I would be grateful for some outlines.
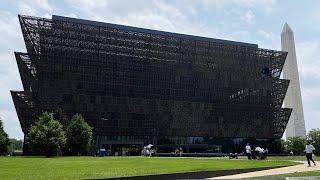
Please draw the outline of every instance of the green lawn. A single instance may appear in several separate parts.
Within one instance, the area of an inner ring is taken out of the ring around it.
[[[302,155],[303,156],[268,156],[268,160],[274,160],[289,161],[306,161],[306,157]],[[316,161],[320,161],[320,157],[318,156],[313,156],[313,159]],[[238,158],[243,159],[247,159],[247,157],[245,156],[241,156]]]
[[[271,156],[267,158],[270,160],[284,160],[299,161],[306,161],[306,157],[304,156]],[[313,156],[313,159],[316,161],[320,161],[320,157],[318,156]]]
[[[269,177],[296,177],[313,176],[320,176],[320,171],[310,171],[308,172],[300,172],[287,174],[283,174],[274,176],[267,176],[255,178],[252,179],[263,179]],[[300,161],[306,161],[306,157],[304,156],[278,156],[274,157],[268,157],[269,160],[283,160]],[[313,156],[313,159],[316,161],[320,161],[320,157],[318,156]]]
[[[320,171],[311,171],[307,172],[301,172],[297,173],[285,174],[277,176],[278,177],[296,177],[311,176],[320,176]]]
[[[313,176],[320,176],[320,171],[310,171],[308,172],[301,172],[286,174],[279,175],[277,176],[272,176],[275,177],[296,177]],[[295,156],[291,157],[287,156],[289,157],[273,157],[268,159],[273,159],[280,160],[278,159],[285,160],[291,160],[306,161],[306,157],[304,156]],[[313,159],[316,161],[320,161],[320,157],[318,156],[313,156]]]
[[[154,157],[150,158],[146,157],[106,157],[102,158],[98,157],[60,157],[54,158],[32,157],[0,157],[0,179],[82,179],[103,178],[146,175],[185,172],[208,171],[231,169],[242,169],[264,167],[293,165],[293,162],[279,160],[259,161],[218,159],[216,158],[158,158]]]

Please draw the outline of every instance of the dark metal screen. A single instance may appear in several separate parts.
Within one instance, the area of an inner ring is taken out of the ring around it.
[[[23,16],[18,16],[28,53],[16,53],[16,58],[24,89],[22,92],[12,91],[12,95],[23,131],[26,133],[38,113],[46,110],[54,112],[65,125],[72,114],[81,113],[94,128],[95,136],[121,137],[156,137],[160,136],[181,137],[194,137],[269,138],[281,138],[292,110],[281,108],[284,97],[290,81],[279,78],[286,58],[286,52],[263,49],[254,44],[236,42],[171,33],[56,16],[51,19]]]

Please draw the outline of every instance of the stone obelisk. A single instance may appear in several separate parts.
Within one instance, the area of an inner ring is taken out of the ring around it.
[[[292,112],[288,123],[286,129],[286,138],[299,136],[306,137],[306,131],[304,118],[302,102],[298,71],[296,53],[295,48],[294,35],[292,30],[287,23],[285,23],[281,34],[281,47],[282,51],[288,52],[286,60],[283,69],[283,79],[289,79],[290,83],[284,100],[284,107],[288,108],[292,108]]]

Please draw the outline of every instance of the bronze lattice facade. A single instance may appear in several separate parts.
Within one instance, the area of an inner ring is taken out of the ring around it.
[[[52,111],[66,125],[71,116],[77,113],[81,113],[94,129],[94,142],[96,147],[103,145],[142,145],[150,143],[163,147],[183,146],[187,148],[215,145],[220,145],[227,140],[238,144],[250,139],[259,139],[272,143],[281,138],[292,110],[281,107],[290,81],[279,78],[286,58],[286,52],[258,48],[258,45],[246,43],[200,37],[132,27],[56,16],[49,19],[26,16],[18,16],[26,46],[27,53],[16,52],[15,54],[24,90],[11,92],[23,132],[27,133],[41,111]],[[232,151],[226,147],[224,151]]]

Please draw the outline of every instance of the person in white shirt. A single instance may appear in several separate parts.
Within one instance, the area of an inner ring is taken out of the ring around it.
[[[262,160],[264,155],[263,152],[264,154],[264,149],[259,147],[256,147],[255,150],[258,154],[259,159]]]
[[[252,159],[251,148],[249,143],[248,142],[245,148],[247,157],[248,157],[248,160],[251,160]]]
[[[309,142],[311,141],[307,141],[307,144],[305,149],[307,161],[308,163],[308,167],[309,167],[311,166],[310,161],[310,159],[313,163],[315,167],[316,165],[316,164],[313,159],[312,156],[314,150],[315,150],[314,146]]]

